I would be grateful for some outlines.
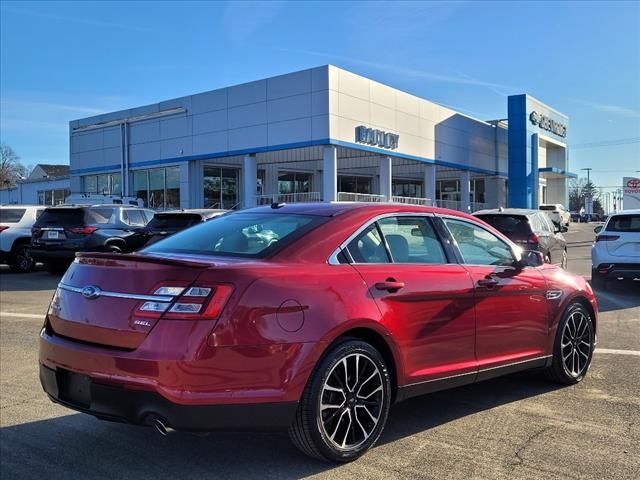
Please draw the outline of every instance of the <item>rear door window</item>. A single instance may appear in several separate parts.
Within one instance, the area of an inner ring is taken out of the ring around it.
[[[442,246],[429,220],[424,217],[395,216],[382,219],[378,222],[389,249],[394,263],[422,263],[435,264],[446,263],[446,257]]]
[[[0,223],[19,223],[23,216],[27,209],[24,209],[2,208],[0,211]]]
[[[123,210],[123,219],[128,225],[135,226],[144,226],[146,222],[144,217],[141,211],[137,210]]]
[[[373,223],[359,234],[348,244],[347,249],[355,263],[389,263],[390,259],[387,250],[376,223]]]
[[[615,232],[632,232],[636,233],[640,232],[640,215],[636,214],[628,214],[626,215],[618,215],[611,217],[606,227],[606,231]]]
[[[86,224],[112,224],[117,223],[116,213],[117,215],[117,209],[113,207],[97,207],[93,208],[87,209],[86,216]]]

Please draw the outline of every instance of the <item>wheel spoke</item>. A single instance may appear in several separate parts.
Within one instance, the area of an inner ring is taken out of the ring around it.
[[[375,377],[378,372],[376,370],[360,385],[357,392],[357,396],[360,396],[360,391],[362,390],[363,386],[367,384],[371,379]]]
[[[368,399],[376,393],[378,392],[382,392],[383,388],[382,389],[382,385],[379,386],[367,395],[365,396],[357,395],[358,398],[365,399],[365,400]]]
[[[330,437],[331,440],[333,441],[338,431],[340,425],[342,421],[342,419],[347,411],[346,409],[344,410],[343,410],[338,420],[334,430]]]
[[[362,405],[361,408],[363,408],[369,416],[374,422],[377,422],[377,417],[376,419],[365,405]]]
[[[327,410],[330,409],[339,409],[343,407],[344,406],[344,402],[338,405],[334,404],[321,404],[321,411]]]
[[[351,411],[347,409],[346,412],[348,415],[349,423],[347,426],[343,440],[341,447],[344,448],[346,445],[347,438],[349,434],[351,431],[352,422]]]

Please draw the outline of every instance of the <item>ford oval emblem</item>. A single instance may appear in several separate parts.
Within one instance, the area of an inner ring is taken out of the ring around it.
[[[99,287],[91,285],[84,287],[81,292],[81,293],[86,299],[90,299],[90,300],[98,298],[101,294],[101,291]]]

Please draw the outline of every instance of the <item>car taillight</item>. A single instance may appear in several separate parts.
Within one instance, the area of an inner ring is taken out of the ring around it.
[[[161,286],[154,291],[154,295],[169,296],[174,298],[169,301],[147,301],[138,306],[137,315],[151,317],[162,317],[166,319],[217,319],[233,291],[232,285],[222,284],[213,286],[195,286],[187,288],[176,286]]]
[[[605,241],[614,241],[620,238],[619,237],[618,235],[597,235],[595,239],[596,242]]]
[[[4,226],[0,226],[0,233],[8,229],[10,227]]]
[[[537,234],[533,233],[527,238],[527,243],[530,244],[534,245],[538,245],[540,240],[539,236]]]
[[[97,227],[90,226],[87,226],[83,227],[75,227],[67,229],[71,232],[76,234],[89,235],[93,233],[97,230]]]

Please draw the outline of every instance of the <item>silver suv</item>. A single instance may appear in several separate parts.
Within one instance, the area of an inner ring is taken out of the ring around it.
[[[30,254],[31,229],[36,219],[44,210],[46,206],[12,205],[0,206],[0,263],[7,263],[14,271],[21,272],[26,272],[30,271],[34,268],[35,263]]]

